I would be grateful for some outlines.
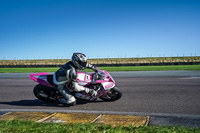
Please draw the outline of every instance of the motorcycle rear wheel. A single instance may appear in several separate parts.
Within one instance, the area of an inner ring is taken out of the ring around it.
[[[33,91],[34,95],[40,100],[45,102],[49,102],[47,103],[51,102],[55,102],[57,100],[50,99],[50,94],[51,96],[53,92],[54,93],[55,90],[53,88],[39,84],[38,84],[34,87]]]
[[[107,94],[100,97],[98,97],[104,101],[109,101],[107,102],[111,101],[115,101],[121,98],[122,97],[122,93],[119,88],[115,87],[111,89]]]

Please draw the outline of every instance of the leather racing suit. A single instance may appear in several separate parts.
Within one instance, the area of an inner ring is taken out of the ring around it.
[[[66,85],[71,82],[72,82],[73,87],[75,92],[80,92],[85,91],[86,93],[90,93],[90,94],[95,96],[98,93],[95,90],[87,88],[87,87],[80,86],[76,80],[77,76],[77,69],[74,65],[72,61],[69,61],[58,70],[54,73],[53,77],[53,81],[60,93],[63,95],[67,102],[67,104],[75,105],[76,104],[76,100],[74,96],[71,93],[67,87],[66,89]],[[90,64],[88,64],[87,63],[86,68],[93,69],[95,72],[95,69],[97,68]]]

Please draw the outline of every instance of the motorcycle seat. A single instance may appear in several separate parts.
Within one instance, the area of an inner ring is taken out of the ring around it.
[[[47,75],[47,80],[51,85],[55,84],[53,82],[53,75]]]

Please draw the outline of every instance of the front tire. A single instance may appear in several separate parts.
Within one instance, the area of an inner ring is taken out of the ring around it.
[[[115,87],[111,89],[107,94],[100,97],[98,97],[104,101],[115,101],[121,98],[122,97],[122,93],[119,88]]]
[[[55,90],[53,88],[39,84],[38,84],[34,87],[33,91],[34,95],[39,99],[42,101],[50,103],[48,102],[54,102],[57,100],[50,99],[50,97]]]

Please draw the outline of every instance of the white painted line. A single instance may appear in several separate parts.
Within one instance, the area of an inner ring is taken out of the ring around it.
[[[145,126],[149,126],[148,125],[150,121],[150,116],[147,116],[147,120],[146,121]]]
[[[37,121],[38,122],[42,122],[48,119],[57,114],[58,113],[54,113],[50,115]]]
[[[99,115],[99,116],[92,121],[90,122],[93,123],[99,119],[100,117],[101,119],[102,114]]]
[[[182,79],[199,79],[200,77],[186,77],[184,78],[179,78]]]

